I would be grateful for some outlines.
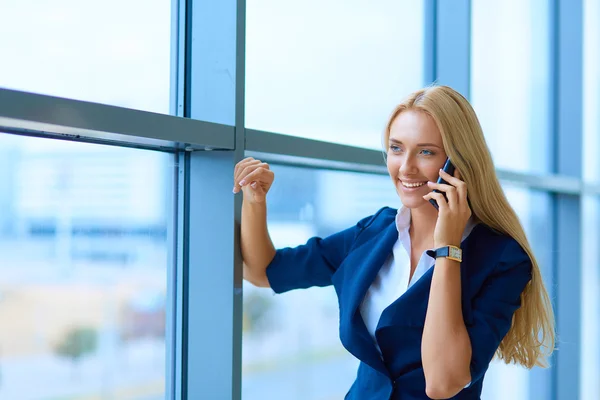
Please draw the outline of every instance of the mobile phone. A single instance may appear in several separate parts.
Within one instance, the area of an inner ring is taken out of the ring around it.
[[[452,176],[454,176],[455,168],[453,164],[451,162],[449,158],[448,157],[442,169],[447,173]],[[439,207],[436,200],[434,199],[430,199],[429,201],[435,208],[439,210]],[[441,175],[436,182],[439,184],[448,184],[448,182],[442,179]],[[443,194],[447,202],[447,198],[444,192],[442,192],[436,189],[434,192],[441,193]]]

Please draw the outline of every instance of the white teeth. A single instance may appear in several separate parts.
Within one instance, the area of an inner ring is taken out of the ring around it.
[[[410,188],[414,188],[419,187],[425,185],[426,182],[416,183],[410,183],[402,182],[403,186]]]

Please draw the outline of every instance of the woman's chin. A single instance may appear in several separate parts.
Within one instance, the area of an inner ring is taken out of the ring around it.
[[[429,204],[428,200],[424,200],[422,197],[410,196],[400,196],[401,203],[402,203],[404,207],[411,209],[415,209],[423,206]]]

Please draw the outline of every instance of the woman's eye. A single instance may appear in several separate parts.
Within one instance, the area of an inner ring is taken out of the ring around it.
[[[397,152],[401,151],[400,147],[392,145],[391,144],[390,149],[393,152]]]
[[[423,151],[422,149],[422,154],[429,156],[431,156],[435,154],[432,151],[425,149]]]

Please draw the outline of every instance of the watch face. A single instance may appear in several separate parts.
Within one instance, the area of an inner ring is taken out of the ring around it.
[[[462,253],[460,249],[454,247],[450,247],[449,250],[449,257],[459,259],[463,258],[462,257]]]

